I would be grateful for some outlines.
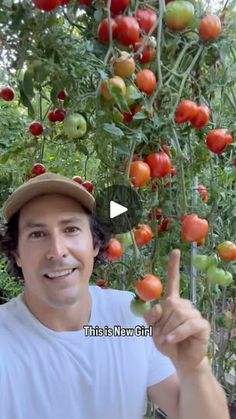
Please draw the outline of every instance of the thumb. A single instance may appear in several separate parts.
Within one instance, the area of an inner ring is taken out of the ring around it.
[[[144,318],[146,322],[149,326],[153,326],[162,316],[163,310],[162,306],[160,304],[156,304],[149,310],[144,314]]]

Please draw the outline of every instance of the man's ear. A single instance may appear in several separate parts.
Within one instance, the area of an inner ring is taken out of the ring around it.
[[[94,257],[96,257],[98,255],[100,248],[101,247],[97,244],[94,249]]]
[[[22,265],[20,259],[20,257],[17,250],[16,251],[12,251],[12,255],[15,257],[16,263],[18,266],[19,267],[23,266]]]

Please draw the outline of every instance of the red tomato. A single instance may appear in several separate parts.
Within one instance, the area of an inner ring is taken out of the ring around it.
[[[56,122],[57,121],[54,110],[53,110],[49,112],[48,115],[48,120],[51,122]]]
[[[174,167],[172,167],[170,171],[171,176],[172,176],[176,175],[177,171],[178,170]]]
[[[130,16],[123,16],[118,20],[117,25],[117,39],[119,43],[126,46],[133,45],[139,40],[140,29],[139,25],[137,21],[134,17]]]
[[[236,169],[236,159],[234,159],[233,164]]]
[[[81,184],[85,181],[79,176],[75,176],[71,179],[80,184]]]
[[[191,123],[194,127],[198,129],[202,129],[205,125],[207,125],[209,121],[210,109],[204,104],[197,107],[197,113],[193,119],[191,119]]]
[[[156,218],[156,220],[160,220],[162,216],[162,209],[160,208],[156,208],[155,212]],[[153,219],[152,218],[152,214],[153,213],[149,212],[148,217],[149,220]]]
[[[227,129],[215,129],[208,132],[206,139],[206,141],[208,149],[216,154],[220,154],[224,150],[227,145],[232,143],[233,141],[233,137],[229,132]]]
[[[154,30],[156,29],[157,25],[158,18],[156,13],[153,9],[146,7],[144,8],[140,8],[136,9],[135,16],[136,20],[137,20],[140,27],[145,33],[151,35]]]
[[[0,98],[1,98],[6,101],[12,101],[14,99],[15,95],[15,94],[14,90],[10,87],[6,86],[7,87],[2,87],[0,90]]]
[[[133,161],[131,164],[130,169],[129,176],[133,185],[136,187],[141,187],[145,185],[145,184],[148,180],[150,176],[150,168],[148,164],[144,162],[139,160],[140,161]]]
[[[36,175],[40,175],[46,172],[46,169],[44,165],[40,163],[35,163],[37,164],[34,164],[31,170],[31,173]]]
[[[236,246],[233,242],[229,241],[225,241],[221,243],[216,247],[217,251],[218,254],[221,259],[227,261],[232,261],[236,260]]]
[[[81,5],[89,5],[94,1],[92,0],[77,0],[77,2]]]
[[[206,203],[208,199],[208,194],[207,190],[205,186],[200,184],[198,187],[198,191],[200,195],[203,202]]]
[[[114,76],[114,77],[109,79],[109,82],[111,87],[115,86],[115,87],[119,88],[121,96],[125,96],[126,90],[126,86],[122,78],[118,76]],[[113,98],[108,89],[107,84],[107,80],[103,80],[101,86],[101,93],[105,100],[112,100]]]
[[[160,297],[163,290],[163,286],[161,280],[157,277],[151,274],[146,274],[142,280],[138,279],[135,283],[135,291],[139,298],[144,301],[153,301],[159,298]]]
[[[65,91],[63,90],[59,91],[59,92],[57,96],[58,99],[64,101],[66,99],[66,95],[67,96]]]
[[[104,19],[100,22],[100,23],[97,30],[97,34],[98,40],[102,43],[109,43],[109,27],[108,18]],[[113,19],[111,19],[112,38],[116,38],[117,30],[117,24],[115,20]]]
[[[92,193],[94,188],[93,184],[91,182],[87,181],[83,181],[82,185],[88,192]]]
[[[189,241],[192,242],[197,242],[203,238],[208,234],[208,228],[209,228],[207,220],[199,218],[196,214],[186,215],[182,223],[182,236],[183,240]]]
[[[33,0],[33,2],[36,8],[37,8],[44,11],[49,12],[55,9],[61,5],[61,0]]]
[[[43,132],[43,127],[41,123],[42,122],[34,121],[29,125],[29,130],[32,135],[35,136],[40,136]]]
[[[114,261],[120,259],[123,253],[123,249],[121,244],[117,239],[113,238],[111,238],[106,249],[105,253],[105,257],[109,260]]]
[[[122,122],[125,124],[126,124],[132,121],[133,117],[132,113],[121,112],[121,114],[123,118]]]
[[[162,233],[165,232],[170,231],[169,223],[172,221],[174,221],[174,217],[170,216],[166,218],[162,221],[162,222],[160,226],[158,228],[158,233]]]
[[[139,71],[136,76],[135,82],[140,91],[146,93],[147,95],[151,95],[155,89],[157,85],[157,83],[155,75],[152,71],[148,69],[144,69],[144,70]]]
[[[111,61],[113,66],[114,74],[123,78],[127,78],[131,76],[134,73],[135,69],[135,62],[131,55],[125,51],[122,51],[119,57],[117,58],[113,58]]]
[[[174,31],[181,31],[187,28],[191,23],[194,16],[194,7],[190,2],[180,0],[182,1],[172,1],[166,6],[166,10],[164,18],[165,20],[166,26],[170,29]]]
[[[190,100],[182,100],[178,106],[175,113],[175,122],[178,123],[182,123],[190,121],[197,115],[198,108],[195,102],[194,102]]]
[[[107,281],[101,278],[100,278],[96,280],[96,285],[100,287],[100,288],[107,289],[108,287]]]
[[[171,170],[171,161],[169,157],[164,151],[159,151],[161,152],[151,154],[145,158],[145,162],[150,166],[151,172],[151,176],[153,177],[162,178],[169,174]]]
[[[155,56],[156,56],[156,52],[155,48],[150,45],[146,44],[145,44],[141,51],[139,56],[138,57],[140,63],[147,63],[154,60]],[[134,51],[137,52],[141,46],[143,42],[143,39],[141,38],[138,43],[137,41],[134,46]]]
[[[129,0],[111,0],[110,9],[112,14],[116,15],[121,14],[122,14],[129,5]],[[107,0],[106,0],[105,1],[106,6],[108,2]]]
[[[56,121],[60,122],[64,121],[66,113],[65,109],[60,108],[56,108],[54,111],[54,116],[56,119]]]
[[[141,224],[140,227],[136,228],[133,232],[134,232],[135,241],[138,247],[140,247],[146,244],[152,239],[154,235],[151,229],[148,225],[144,224]]]
[[[198,30],[199,30],[199,35],[201,39],[205,42],[207,42],[215,40],[220,34],[222,29],[221,26],[221,22],[219,17],[214,15],[210,15],[203,17],[200,22]]]

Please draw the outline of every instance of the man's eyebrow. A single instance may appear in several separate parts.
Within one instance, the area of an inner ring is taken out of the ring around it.
[[[32,221],[27,221],[22,230],[23,231],[29,230],[29,229],[37,227],[42,228],[48,227],[47,226],[47,225],[43,223]],[[81,223],[82,221],[80,218],[75,216],[76,217],[67,218],[69,219],[64,219],[59,222],[59,225],[65,225],[71,223]]]

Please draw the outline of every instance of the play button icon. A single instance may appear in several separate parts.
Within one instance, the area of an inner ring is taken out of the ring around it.
[[[95,215],[110,228],[113,234],[124,233],[130,230],[138,225],[142,217],[142,206],[141,199],[137,191],[133,187],[125,185],[111,185],[95,195]]]
[[[110,218],[114,218],[120,215],[121,214],[122,214],[129,210],[128,209],[122,205],[119,204],[113,201],[111,201],[110,204]]]

